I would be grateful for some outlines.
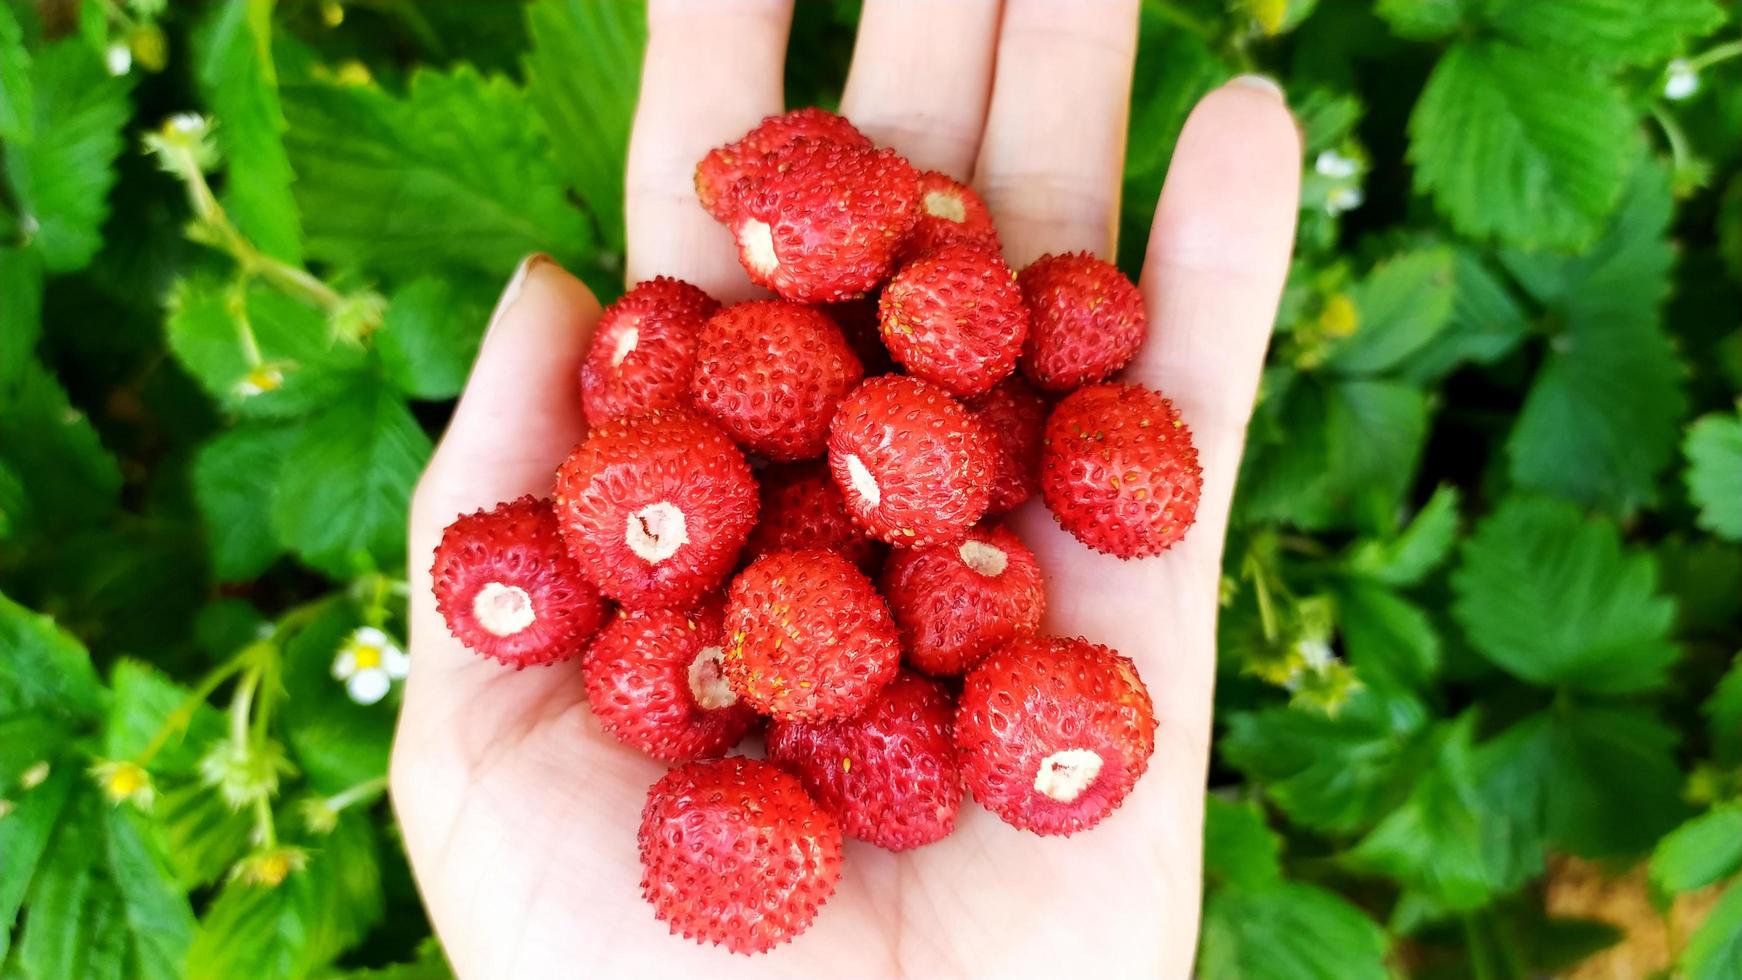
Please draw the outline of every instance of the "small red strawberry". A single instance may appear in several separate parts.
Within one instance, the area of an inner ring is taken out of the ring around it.
[[[756,517],[758,488],[739,449],[719,430],[687,411],[669,411],[609,422],[592,430],[562,465],[556,476],[555,507],[567,546],[585,575],[605,593],[632,608],[689,606],[720,585],[730,571]]]
[[[955,735],[966,783],[976,800],[1013,826],[1045,835],[1066,835],[1092,827],[1120,805],[1146,768],[1155,746],[1156,721],[1149,695],[1132,662],[1109,648],[1081,639],[1027,636],[997,650],[966,678],[957,713]]]
[[[831,472],[844,497],[849,513],[876,538],[904,547],[919,547],[961,539],[986,510],[992,470],[991,440],[978,421],[944,391],[928,383],[906,376],[890,376],[866,380],[840,404],[830,429],[829,460]]]
[[[981,525],[959,543],[894,551],[887,562],[880,586],[899,627],[910,664],[932,675],[958,675],[971,669],[992,651],[1018,636],[1039,629],[1045,603],[1041,571],[1035,557],[1013,532],[999,525]]]
[[[893,372],[894,364],[880,336],[878,300],[870,296],[861,299],[829,304],[822,307],[825,313],[839,325],[850,346],[864,367],[865,377],[878,376]]]
[[[829,141],[799,138],[767,156],[757,173],[742,178],[736,189],[737,211],[732,224],[742,263],[753,281],[791,300],[802,302],[836,302],[861,297],[889,276],[897,251],[918,215],[918,173],[892,150],[876,150]]]
[[[892,355],[911,375],[936,384],[954,395],[966,397],[984,393],[1013,371],[1028,327],[1028,315],[1011,272],[997,253],[980,245],[959,242],[943,245],[904,266],[885,287],[880,298],[881,337]]]
[[[768,467],[760,474],[761,502],[759,519],[744,552],[751,560],[776,551],[823,549],[837,552],[867,571],[874,567],[882,549],[848,514],[843,498],[822,460]]]
[[[1147,329],[1147,316],[1139,290],[1112,264],[1083,252],[1044,256],[1022,270],[1017,279],[1031,315],[1030,327],[1019,363],[1025,375],[1039,387],[1051,392],[1064,392],[1105,379],[1124,366],[1142,345]]]
[[[1058,404],[1047,421],[1042,452],[1041,478],[1043,497],[1058,523],[1089,547],[1124,559],[1160,554],[1179,540],[1194,522],[1203,480],[1191,434],[1172,403],[1159,393],[1131,384],[1098,384],[1077,390]]]
[[[769,729],[767,744],[769,758],[793,771],[820,804],[840,820],[847,835],[896,852],[938,841],[951,832],[963,792],[953,739],[954,703],[948,691],[936,681],[903,671],[877,694],[868,708],[851,719],[826,723],[776,722]]]
[[[873,143],[843,117],[818,108],[804,108],[781,115],[769,116],[738,141],[710,151],[696,167],[695,188],[703,207],[720,222],[730,223],[734,209],[733,190],[739,179],[756,172],[764,157],[801,136],[819,140],[836,142],[869,149]]]
[[[928,171],[920,173],[920,215],[903,247],[903,254],[910,258],[917,258],[945,244],[963,241],[989,246],[993,252],[998,252],[998,239],[990,213],[980,196],[969,187],[940,172]]]
[[[517,668],[566,660],[581,653],[607,613],[598,591],[566,552],[550,502],[527,496],[458,518],[445,529],[435,552],[431,574],[436,605],[451,633],[474,652]]]
[[[605,310],[595,329],[591,347],[581,370],[582,402],[587,421],[594,426],[615,418],[644,414],[654,410],[689,406],[689,380],[695,361],[697,338],[703,323],[719,309],[719,303],[697,287],[675,279],[661,277],[638,284]]]
[[[591,708],[603,727],[619,740],[663,761],[676,763],[720,755],[737,744],[756,722],[755,712],[732,692],[722,673],[722,599],[716,595],[691,612],[664,609],[622,610],[592,642],[582,668]]]
[[[1049,406],[1020,376],[1012,374],[984,395],[964,402],[965,406],[982,424],[993,443],[993,476],[988,513],[1006,513],[1039,492],[1039,464],[1042,439]]]
[[[846,559],[831,551],[776,552],[757,560],[737,576],[730,586],[725,621],[725,674],[734,691],[761,712],[779,720],[826,721],[850,716],[861,710],[898,669],[900,649],[896,628],[883,601],[869,580]]]
[[[862,379],[863,369],[836,323],[814,308],[781,300],[763,300],[735,304],[718,313],[702,327],[690,391],[696,406],[746,449],[776,461],[818,457],[826,447],[829,422],[841,399]]]
[[[799,780],[773,763],[740,757],[688,763],[669,771],[649,789],[638,832],[642,894],[674,934],[744,954],[764,953],[804,932],[836,889],[842,866],[842,832],[838,822],[808,795]]]

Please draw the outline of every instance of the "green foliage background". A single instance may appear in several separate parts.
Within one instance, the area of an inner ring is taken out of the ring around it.
[[[1615,927],[1547,914],[1543,884],[1567,855],[1619,873],[1647,861],[1654,896],[1723,888],[1703,926],[1674,945],[1677,977],[1742,977],[1742,333],[1742,51],[1735,5],[1709,0],[1146,0],[1133,98],[1121,260],[1135,264],[1175,135],[1195,97],[1239,70],[1283,79],[1308,141],[1300,239],[1245,463],[1227,568],[1201,972],[1208,977],[1528,976],[1562,968],[1620,938]],[[406,499],[464,377],[497,288],[525,252],[549,251],[608,297],[620,290],[622,168],[644,34],[640,7],[611,0],[506,1],[4,0],[0,10],[0,977],[443,976],[381,792],[394,704],[355,705],[329,668],[357,626],[402,634]],[[804,2],[794,27],[788,102],[833,104],[846,68],[855,9]],[[1677,58],[1701,80],[1691,98],[1665,97]],[[187,111],[211,120],[210,146],[164,120]]]

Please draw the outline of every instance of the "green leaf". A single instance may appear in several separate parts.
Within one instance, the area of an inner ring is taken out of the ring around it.
[[[490,318],[493,287],[451,278],[420,277],[395,292],[373,340],[388,377],[401,392],[414,399],[439,400],[455,397],[462,389]]]
[[[453,980],[454,974],[446,959],[440,944],[432,936],[418,946],[416,959],[372,969],[350,971],[342,975],[341,980]]]
[[[225,581],[243,581],[259,576],[287,551],[276,537],[271,524],[271,495],[261,491],[277,484],[286,453],[298,436],[293,426],[244,425],[221,434],[201,446],[193,466],[194,494],[205,526],[207,543],[217,577]]]
[[[1429,194],[1459,232],[1475,238],[1495,238],[1527,246],[1577,246],[1593,239],[1621,194],[1634,138],[1631,114],[1617,86],[1595,70],[1544,52],[1496,42],[1460,42],[1449,49],[1434,69],[1408,123],[1417,190]]]
[[[1661,61],[1678,52],[1688,40],[1706,35],[1724,22],[1724,10],[1712,0],[1659,0],[1648,5],[1626,0],[1479,0],[1481,17],[1496,30],[1529,49],[1561,51],[1578,58],[1614,65],[1649,65]]]
[[[1440,640],[1431,620],[1421,608],[1387,588],[1359,580],[1344,580],[1335,587],[1338,626],[1347,658],[1363,681],[1417,691],[1430,683],[1438,670],[1441,655]]]
[[[0,717],[34,711],[45,711],[76,718],[92,718],[102,710],[104,692],[85,647],[57,626],[52,619],[20,606],[0,593],[0,650],[6,653],[0,657]]]
[[[1479,526],[1463,549],[1462,562],[1452,577],[1456,598],[1452,610],[1477,650],[1501,668],[1532,684],[1615,695],[1658,688],[1681,651],[1667,638],[1675,604],[1656,593],[1656,567],[1651,555],[1624,553],[1616,528],[1607,521],[1585,519],[1574,506],[1539,499],[1511,498]]]
[[[1324,363],[1326,368],[1343,375],[1369,375],[1387,372],[1432,341],[1449,324],[1454,300],[1453,251],[1442,246],[1398,254],[1376,265],[1351,291],[1359,325],[1352,335],[1334,344]]]
[[[22,479],[25,508],[33,530],[56,531],[90,525],[114,508],[121,489],[121,473],[117,461],[106,449],[88,418],[72,404],[58,381],[32,356],[22,360],[15,384],[0,390],[0,460]]]
[[[245,236],[265,253],[292,264],[301,263],[301,229],[291,188],[294,178],[282,139],[286,126],[279,98],[271,47],[273,0],[226,0],[207,15],[195,39],[200,93],[217,119],[214,135],[226,164],[222,200],[228,214]]]
[[[151,814],[159,829],[169,867],[182,887],[190,890],[211,884],[231,869],[249,848],[253,825],[251,812],[232,809],[217,791],[199,779],[177,782],[172,779],[161,782]]]
[[[14,929],[20,908],[45,857],[75,787],[83,777],[74,763],[57,759],[58,751],[64,744],[64,733],[46,730],[63,737],[32,748],[40,763],[54,761],[46,779],[30,790],[7,789],[13,810],[0,823],[0,853],[6,856],[0,863],[0,964],[5,963],[14,938]],[[4,734],[16,737],[21,733],[9,727]]]
[[[1249,888],[1261,886],[1279,879],[1281,838],[1266,825],[1262,809],[1255,803],[1236,803],[1211,795],[1206,798],[1204,859],[1205,873],[1211,880],[1234,887]]]
[[[1384,962],[1388,944],[1384,931],[1358,909],[1332,893],[1305,884],[1281,882],[1258,888],[1222,888],[1211,893],[1205,905],[1198,974],[1206,980],[1381,980],[1389,976]]]
[[[567,181],[592,213],[606,245],[620,254],[624,248],[624,177],[630,130],[638,95],[643,50],[646,43],[646,15],[643,2],[596,3],[588,0],[559,0],[527,7],[528,32],[533,42],[525,60],[527,92],[549,135],[555,157],[565,165]]]
[[[1366,541],[1351,551],[1345,566],[1354,574],[1388,585],[1403,587],[1417,585],[1442,564],[1449,555],[1459,529],[1458,490],[1450,485],[1441,485],[1402,532],[1387,539]]]
[[[41,312],[44,284],[41,256],[33,249],[0,248],[0,308],[7,310],[7,329],[0,332],[0,398],[20,383],[29,365],[36,364],[36,348],[41,332]]]
[[[1374,10],[1399,36],[1415,40],[1430,40],[1451,34],[1461,26],[1467,7],[1467,0],[1379,0]]]
[[[1683,450],[1688,462],[1685,478],[1690,498],[1699,508],[1698,525],[1719,537],[1732,541],[1742,541],[1742,416],[1715,413],[1700,418],[1688,430]]]
[[[1720,681],[1710,697],[1701,708],[1707,719],[1714,761],[1721,765],[1735,766],[1742,761],[1742,655],[1739,655]]]
[[[103,737],[103,755],[109,759],[130,759],[138,757],[151,743],[158,732],[168,727],[173,713],[186,707],[189,692],[149,664],[124,658],[117,662],[111,674],[112,697]],[[208,703],[196,702],[185,726],[175,725],[148,765],[154,773],[192,773],[209,745],[224,735],[224,719]]]
[[[1709,638],[1723,644],[1731,643],[1737,621],[1742,623],[1742,549],[1706,536],[1689,537],[1674,536],[1661,541],[1655,552],[1660,573],[1661,591],[1675,600],[1678,613],[1673,635],[1684,641]]]
[[[569,204],[535,116],[523,93],[504,78],[485,78],[467,66],[446,74],[421,69],[412,75],[407,96],[400,100],[372,87],[317,84],[286,87],[281,91],[290,128],[285,141],[297,178],[294,189],[303,217],[310,257],[406,278],[429,273],[432,266],[468,267],[490,276],[502,276],[528,253],[545,251],[568,261],[582,256],[591,237],[584,216]]]
[[[348,578],[361,570],[393,568],[404,558],[406,518],[411,492],[431,450],[430,441],[397,393],[378,383],[355,388],[308,421],[286,455],[273,502],[272,523],[279,539],[309,565],[335,578]]]
[[[127,80],[109,76],[96,52],[71,37],[39,49],[29,67],[34,110],[28,142],[15,141],[25,127],[19,126],[7,148],[5,175],[21,211],[20,218],[30,245],[40,253],[47,269],[60,273],[86,266],[101,246],[100,229],[108,214],[107,196],[115,181],[114,161],[123,147],[121,131],[130,114]]]
[[[1683,824],[1658,842],[1651,859],[1650,872],[1655,887],[1670,892],[1682,892],[1701,888],[1728,876],[1742,867],[1742,807],[1731,805],[1714,809]]]
[[[34,97],[31,75],[30,55],[25,48],[22,28],[10,6],[0,5],[0,141],[19,144],[30,142],[34,135]]]
[[[1704,921],[1689,939],[1678,960],[1679,975],[1686,980],[1728,980],[1742,974],[1742,883],[1735,883],[1728,888],[1708,913]]]
[[[285,647],[284,682],[288,698],[283,709],[288,741],[300,768],[315,791],[331,796],[368,780],[377,779],[386,774],[395,716],[390,702],[364,706],[350,701],[343,683],[333,678],[330,669],[343,642],[362,623],[348,601],[330,601]]]
[[[1467,362],[1490,365],[1511,352],[1526,336],[1531,326],[1522,307],[1501,276],[1471,249],[1454,249],[1453,280],[1453,308],[1446,327],[1398,367],[1402,378],[1420,384],[1435,383]]]

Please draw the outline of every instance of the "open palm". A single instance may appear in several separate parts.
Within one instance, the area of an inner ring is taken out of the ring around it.
[[[1151,318],[1150,338],[1126,376],[1169,394],[1194,432],[1206,478],[1196,527],[1160,558],[1125,563],[1091,553],[1055,527],[1036,501],[1010,519],[1037,554],[1047,579],[1049,633],[1084,635],[1133,657],[1152,692],[1160,725],[1150,771],[1115,815],[1069,840],[1027,835],[967,802],[949,839],[899,856],[850,841],[841,886],[807,933],[763,957],[740,957],[671,936],[641,899],[635,833],[646,791],[665,767],[604,734],[587,708],[577,662],[516,672],[472,656],[446,633],[429,592],[428,566],[441,530],[455,515],[528,493],[548,495],[555,467],[584,434],[576,375],[600,307],[583,285],[548,261],[530,259],[504,294],[453,422],[418,488],[411,523],[411,673],[393,756],[392,793],[417,881],[452,963],[464,977],[615,976],[1182,976],[1190,970],[1198,924],[1202,806],[1209,738],[1220,556],[1235,471],[1291,243],[1299,167],[1297,134],[1276,90],[1246,78],[1209,94],[1186,124],[1157,210],[1141,283]],[[871,137],[904,153],[918,166],[973,181],[991,207],[1013,268],[1051,251],[1113,251],[1138,0],[943,3],[867,0],[842,111]],[[695,161],[783,107],[781,77],[792,0],[651,1],[649,44],[627,178],[629,280],[673,274],[730,301],[752,293],[726,232],[700,209],[691,186]]]

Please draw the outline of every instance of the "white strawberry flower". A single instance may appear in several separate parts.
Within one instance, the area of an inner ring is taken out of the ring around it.
[[[387,634],[378,628],[365,626],[355,630],[341,647],[332,665],[332,676],[345,684],[348,696],[356,703],[366,705],[377,703],[388,693],[394,681],[405,679],[409,670],[409,657]]]
[[[122,76],[128,74],[132,66],[133,58],[130,46],[124,41],[118,41],[109,45],[105,52],[105,61],[108,72],[113,76]]]
[[[1330,190],[1325,201],[1325,209],[1328,214],[1335,216],[1359,207],[1364,201],[1364,193],[1360,187],[1352,184],[1338,186]]]
[[[277,390],[283,386],[284,376],[282,369],[272,364],[262,364],[253,368],[233,387],[237,396],[246,398]]]
[[[1698,92],[1700,88],[1700,77],[1697,69],[1685,59],[1674,59],[1666,68],[1663,89],[1664,97],[1672,101],[1685,100]]]
[[[1341,154],[1334,150],[1326,149],[1316,157],[1314,168],[1318,174],[1338,180],[1354,177],[1359,171],[1359,164],[1357,160]]]

